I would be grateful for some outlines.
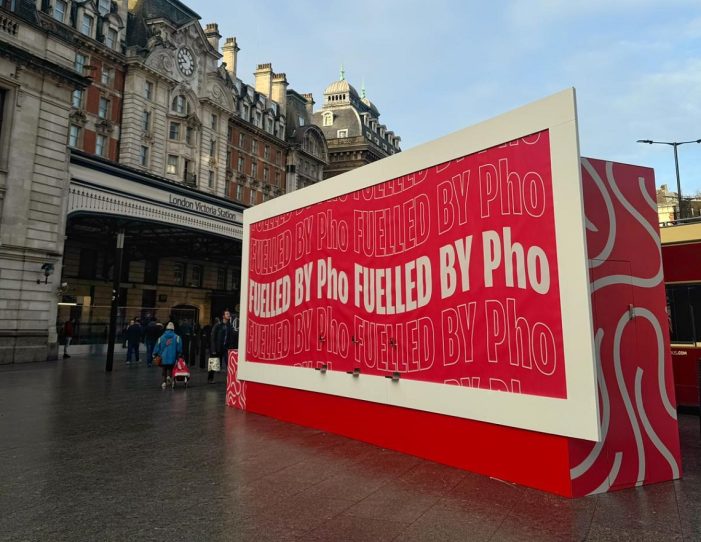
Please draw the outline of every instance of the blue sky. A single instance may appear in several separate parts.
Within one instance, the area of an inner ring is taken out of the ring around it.
[[[286,72],[290,87],[300,92],[312,92],[319,106],[326,85],[338,78],[339,66],[344,65],[347,79],[359,90],[364,79],[368,96],[381,111],[381,121],[401,136],[405,150],[571,86],[577,88],[581,155],[655,167],[657,184],[668,183],[673,190],[676,185],[672,147],[637,144],[636,139],[677,141],[701,139],[701,14],[699,0],[535,0],[485,1],[432,0],[428,2],[385,0],[344,2],[303,0],[293,2],[228,0],[225,10],[220,0],[202,0],[188,4],[202,16],[202,24],[217,22],[223,37],[236,36],[240,47],[238,76],[251,84],[257,63],[272,62],[275,72]],[[701,144],[690,144],[679,148],[682,191],[685,195],[701,191]]]

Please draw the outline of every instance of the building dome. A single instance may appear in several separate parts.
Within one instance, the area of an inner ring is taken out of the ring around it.
[[[379,118],[380,114],[378,110],[374,104],[366,97],[363,97],[361,100],[363,104],[364,104],[369,108],[371,115],[375,118]]]
[[[358,98],[358,94],[356,90],[353,86],[349,84],[347,80],[343,79],[344,80],[337,80],[332,83],[325,89],[324,94],[325,95],[348,94],[348,98],[353,97],[357,99]]]

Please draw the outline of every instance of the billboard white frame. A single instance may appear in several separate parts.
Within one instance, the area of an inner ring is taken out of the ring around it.
[[[244,211],[244,226],[238,378],[242,380],[340,396],[564,436],[596,441],[600,440],[595,354],[578,136],[575,89],[571,88],[541,100],[431,142],[254,207]],[[567,397],[562,399],[504,392],[403,379],[396,383],[384,377],[364,374],[356,378],[339,371],[320,372],[313,369],[246,361],[246,346],[250,233],[252,224],[264,220],[512,141],[544,130],[549,130],[553,194]]]

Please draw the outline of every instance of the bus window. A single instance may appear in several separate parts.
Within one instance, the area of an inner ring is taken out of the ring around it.
[[[679,344],[681,343],[692,344],[701,341],[701,337],[696,328],[695,322],[701,322],[701,285],[669,285],[666,287],[668,306],[668,311],[670,318],[670,334],[671,342]]]

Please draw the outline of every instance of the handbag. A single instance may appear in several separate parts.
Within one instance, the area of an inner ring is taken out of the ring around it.
[[[157,366],[161,366],[162,362],[162,357],[159,355],[154,355],[153,358],[153,364]]]
[[[220,358],[218,357],[209,357],[208,360],[208,370],[217,372],[221,370],[221,365]]]

